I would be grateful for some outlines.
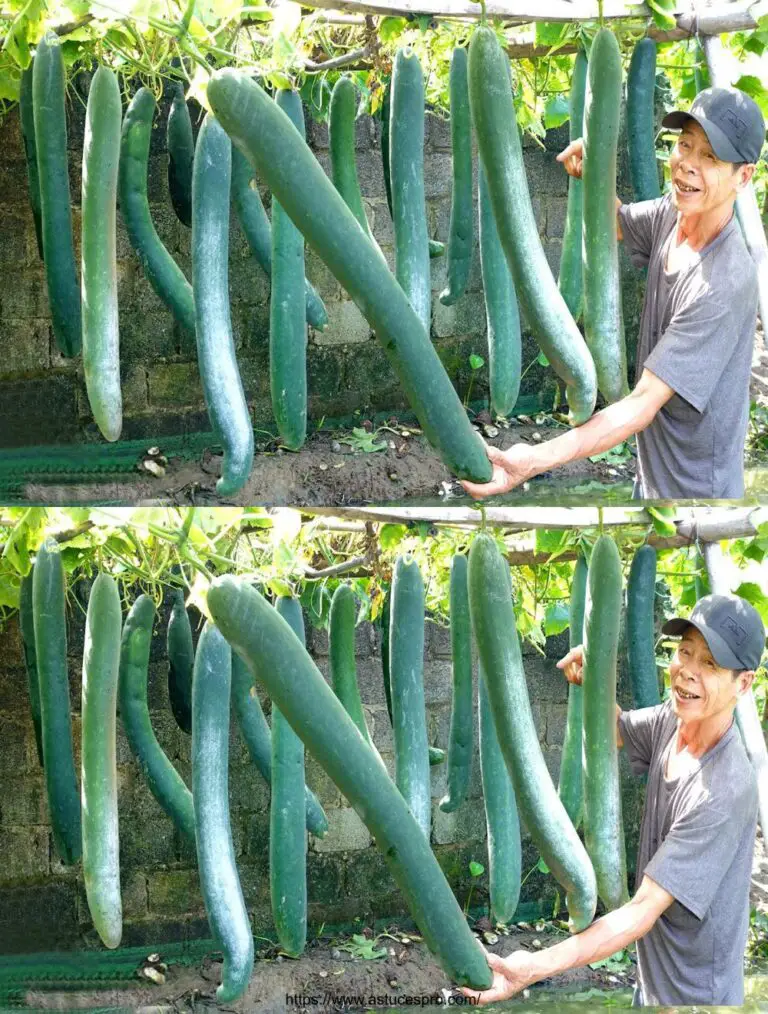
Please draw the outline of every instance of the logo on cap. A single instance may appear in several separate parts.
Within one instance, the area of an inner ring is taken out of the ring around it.
[[[734,112],[731,108],[724,110],[724,119],[728,121],[737,137],[741,140],[747,128],[746,123]]]
[[[720,623],[721,630],[730,632],[737,644],[742,645],[746,638],[746,631],[730,616],[726,616]]]

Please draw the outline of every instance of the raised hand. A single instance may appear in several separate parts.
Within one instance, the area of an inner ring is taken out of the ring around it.
[[[577,138],[568,145],[561,153],[556,156],[556,160],[563,163],[565,169],[568,174],[576,178],[582,178],[583,150],[583,139]]]

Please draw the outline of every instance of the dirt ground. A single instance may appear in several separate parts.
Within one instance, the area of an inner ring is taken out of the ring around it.
[[[29,482],[24,491],[24,499],[34,503],[67,504],[96,502],[165,503],[184,505],[210,505],[220,503],[308,506],[331,506],[464,496],[464,492],[416,428],[393,422],[376,430],[373,441],[384,449],[366,452],[347,443],[349,432],[311,434],[301,451],[294,453],[270,446],[257,451],[253,470],[247,485],[235,498],[223,501],[216,495],[215,484],[220,473],[221,457],[207,452],[197,461],[169,458],[165,475],[157,478],[144,471],[144,456],[137,460],[135,478],[95,484],[48,485]],[[569,492],[576,485],[592,481],[608,485],[632,482],[633,459],[616,465],[586,461],[574,463],[558,470],[558,479]],[[491,425],[478,425],[490,443],[505,448],[519,441],[530,443],[551,438],[564,430],[556,424],[511,421],[507,429]],[[525,498],[552,475],[545,472],[516,495]]]
[[[197,968],[170,966],[164,985],[149,985],[138,967],[136,985],[122,990],[78,992],[28,992],[27,1006],[39,1010],[90,1010],[109,1007],[135,1010],[143,1014],[171,1014],[204,1009],[277,1014],[292,1009],[310,1009],[321,1012],[358,1012],[411,1006],[404,997],[437,996],[445,1007],[447,998],[459,995],[416,934],[394,929],[389,935],[380,934],[373,943],[387,954],[377,959],[364,959],[345,950],[350,940],[324,937],[310,944],[301,959],[286,959],[273,950],[259,954],[246,997],[229,1008],[217,1007],[214,994],[220,975],[219,955],[211,955]],[[589,990],[600,990],[604,995],[595,1001],[601,1008],[613,993],[630,990],[634,984],[634,962],[618,970],[584,968],[538,983],[514,1002],[521,1010],[555,989],[562,999],[588,999]],[[485,918],[473,926],[488,950],[504,955],[516,949],[536,950],[564,939],[565,932],[520,923],[507,934],[497,933]],[[750,905],[768,914],[768,856],[758,833],[754,855]],[[287,998],[303,998],[303,1004],[291,1003]]]
[[[220,503],[308,506],[335,506],[440,499],[451,502],[466,495],[416,427],[393,420],[372,432],[372,442],[381,450],[365,450],[349,431],[333,433],[322,431],[310,435],[299,453],[284,451],[272,443],[258,446],[251,476],[244,490],[231,500],[221,501],[214,488],[222,465],[220,456],[207,451],[196,462],[163,455],[162,444],[154,455],[138,455],[134,475],[117,480],[85,484],[48,484],[29,482],[22,492],[24,501],[53,504],[99,503],[209,505]],[[635,467],[633,455],[605,460],[575,462],[539,476],[504,497],[504,502],[551,502],[554,497],[564,504],[584,499],[629,498]],[[567,427],[550,417],[514,417],[505,423],[494,422],[487,413],[481,413],[474,422],[486,442],[505,449],[517,442],[532,444],[553,438]],[[752,364],[751,399],[768,406],[768,351],[764,345],[762,329],[758,323]],[[149,473],[159,462],[165,473],[159,476]],[[368,420],[361,423],[369,431],[374,428]]]

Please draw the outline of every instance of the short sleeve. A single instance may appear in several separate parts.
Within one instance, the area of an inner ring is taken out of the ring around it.
[[[654,200],[620,205],[618,212],[624,246],[634,266],[640,268],[648,266],[653,245],[654,230],[667,198],[660,198]]]
[[[646,866],[644,873],[670,894],[698,919],[703,918],[715,897],[724,875],[731,865],[736,850],[747,828],[755,821],[756,793],[746,791],[734,794],[728,806],[715,807],[705,798],[674,822],[663,842]]]
[[[745,332],[746,321],[738,319],[743,315],[755,316],[756,310],[756,297],[749,286],[734,287],[732,277],[730,292],[712,278],[708,286],[703,286],[698,294],[677,311],[643,366],[664,382],[699,413],[704,411],[727,365],[734,353],[736,336]]]
[[[621,712],[619,719],[619,730],[632,773],[636,775],[642,775],[648,772],[653,753],[658,728],[663,716],[665,705]]]

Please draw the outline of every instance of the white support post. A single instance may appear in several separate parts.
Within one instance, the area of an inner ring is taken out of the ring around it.
[[[762,830],[764,843],[768,843],[768,753],[760,720],[752,691],[739,700],[736,710],[737,721],[747,753],[756,773],[758,788],[758,818]],[[719,542],[703,543],[702,550],[708,573],[711,591],[716,594],[731,594],[731,589],[726,560]]]
[[[768,331],[768,243],[754,189],[751,182],[744,192],[737,197],[736,208],[738,217],[747,247],[755,263],[758,275],[759,311],[763,327],[764,341]],[[713,36],[704,36],[702,42],[712,85],[716,87],[731,87],[733,83],[727,67],[727,57],[719,37]]]

